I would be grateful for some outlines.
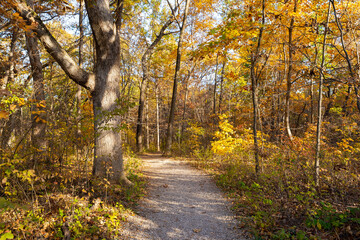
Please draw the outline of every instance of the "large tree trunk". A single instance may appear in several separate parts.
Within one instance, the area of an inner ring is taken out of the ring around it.
[[[115,111],[118,107],[117,103],[120,97],[120,90],[119,86],[121,78],[120,71],[120,35],[122,8],[122,0],[118,1],[116,13],[117,17],[115,21],[110,6],[109,0],[89,0],[85,2],[89,18],[93,33],[96,52],[96,59],[94,73],[89,73],[82,69],[78,65],[60,45],[51,34],[42,21],[33,11],[20,0],[14,0],[12,4],[13,8],[25,19],[27,23],[37,27],[33,30],[51,56],[56,60],[65,72],[71,79],[91,92],[93,99],[94,119],[95,141],[93,173],[96,176],[109,178],[111,181],[130,183],[125,176],[123,169],[123,163],[121,141],[119,130],[121,122],[120,116]]]
[[[121,116],[115,112],[118,107],[117,103],[120,98],[121,65],[120,38],[120,30],[121,24],[114,24],[108,1],[104,0],[86,1],[86,6],[95,41],[96,55],[96,62],[94,71],[96,84],[92,93],[93,99],[94,122],[95,142],[93,171],[93,175],[101,177],[106,177],[114,181],[129,183],[123,171],[123,162],[121,136],[119,129],[121,125]]]
[[[187,17],[190,1],[191,0],[186,0],[184,14],[182,22],[182,24],[180,27],[180,33],[178,42],[177,53],[175,72],[174,78],[173,89],[171,104],[168,123],[168,127],[167,131],[165,148],[164,153],[165,155],[170,153],[172,144],[173,130],[176,100],[177,98],[177,87],[180,77],[181,53],[184,34],[184,29],[185,31]]]
[[[95,71],[97,84],[93,93],[94,126],[95,136],[95,146],[94,157],[93,174],[96,176],[106,177],[113,180],[126,180],[123,170],[123,161],[121,145],[121,136],[119,132],[119,127],[121,124],[121,119],[119,115],[115,115],[114,111],[118,107],[116,103],[120,96],[119,86],[120,66],[119,58],[115,56],[113,59],[109,58],[104,60],[97,58],[97,63]],[[115,46],[118,44],[113,44],[111,51],[114,52],[119,50],[119,46]]]

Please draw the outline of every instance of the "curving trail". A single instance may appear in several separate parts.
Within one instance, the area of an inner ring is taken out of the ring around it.
[[[230,204],[224,197],[223,193],[216,186],[212,179],[204,173],[191,167],[184,162],[172,160],[168,158],[164,158],[159,155],[148,155],[142,157],[145,163],[145,175],[150,178],[150,185],[149,194],[141,201],[138,209],[139,215],[129,216],[122,236],[124,239],[141,240],[156,240],[179,239],[219,240],[246,239],[237,228],[237,221],[232,213],[229,209]]]

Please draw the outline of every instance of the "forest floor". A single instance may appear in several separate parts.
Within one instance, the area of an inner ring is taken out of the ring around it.
[[[144,163],[144,174],[149,180],[148,194],[141,200],[136,210],[137,214],[128,217],[128,221],[125,226],[125,230],[122,237],[126,239],[159,239],[163,240],[170,239],[181,239],[218,240],[246,239],[242,232],[238,228],[238,223],[234,215],[230,209],[231,204],[229,200],[225,198],[224,194],[215,184],[211,177],[199,170],[192,168],[185,162],[163,157],[158,154],[151,154],[142,156]]]

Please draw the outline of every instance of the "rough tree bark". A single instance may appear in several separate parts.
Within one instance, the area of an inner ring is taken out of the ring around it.
[[[171,150],[172,142],[173,131],[174,119],[175,108],[177,96],[177,85],[179,81],[180,77],[181,53],[184,34],[184,32],[186,25],[187,17],[190,1],[191,0],[186,0],[184,13],[181,26],[179,25],[180,29],[180,33],[178,42],[177,53],[175,72],[174,78],[173,89],[171,104],[168,123],[168,124],[165,147],[164,151],[164,155],[169,154]]]
[[[31,138],[34,149],[35,148],[32,165],[34,169],[35,168],[39,159],[42,158],[46,150],[47,145],[46,136],[46,105],[45,101],[44,80],[41,61],[40,56],[40,51],[38,43],[38,39],[30,32],[26,32],[26,44],[31,66],[33,83],[33,101],[31,109],[32,112],[31,117],[32,121],[32,125]],[[33,9],[34,5],[33,0],[26,0],[29,7]]]
[[[0,90],[3,90],[7,92],[6,88],[9,83],[13,82],[15,73],[14,74],[15,68],[16,42],[18,38],[19,34],[18,33],[18,27],[17,29],[16,27],[12,29],[12,35],[10,44],[10,48],[8,61],[9,63],[6,69],[5,70],[5,74],[1,82]],[[15,126],[19,124],[19,118],[20,110],[16,110],[14,113],[10,114],[9,118],[4,125],[1,132],[0,143],[0,163],[3,163],[2,153],[5,151],[9,143],[12,133],[15,128]]]
[[[26,23],[33,26],[33,30],[51,56],[55,59],[70,78],[78,84],[89,90],[92,94],[94,115],[95,145],[94,153],[93,176],[106,177],[115,182],[123,182],[130,185],[129,181],[125,176],[123,169],[123,161],[121,145],[121,138],[118,129],[121,123],[121,119],[119,115],[113,113],[118,108],[117,101],[121,96],[119,86],[121,78],[120,69],[120,33],[122,14],[122,0],[117,1],[116,19],[114,19],[108,0],[87,0],[85,3],[93,34],[96,51],[96,59],[93,73],[89,73],[80,67],[59,44],[46,27],[38,15],[20,0],[12,0],[12,7],[23,17]]]

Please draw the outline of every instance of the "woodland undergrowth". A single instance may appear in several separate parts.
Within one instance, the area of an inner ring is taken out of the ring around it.
[[[191,144],[183,142],[175,151],[186,156],[192,164],[212,174],[220,187],[224,190],[233,201],[233,208],[240,220],[242,227],[258,239],[360,239],[360,194],[359,190],[360,180],[359,152],[355,143],[357,138],[352,130],[355,126],[350,124],[334,130],[332,125],[324,123],[326,135],[323,139],[323,147],[321,153],[320,186],[316,187],[314,181],[314,166],[315,126],[309,126],[309,130],[301,137],[297,137],[291,142],[284,140],[281,144],[269,141],[269,136],[260,134],[261,144],[261,173],[256,176],[253,154],[253,145],[252,132],[246,128],[236,129],[223,117],[220,121],[215,137],[208,147],[200,147],[204,136],[201,127],[195,127],[195,131],[189,132],[189,137],[187,141],[192,141]],[[191,150],[186,146],[195,146]],[[337,135],[332,137],[330,133]]]
[[[91,179],[91,158],[83,158],[84,155],[71,154],[60,162],[38,163],[36,171],[28,168],[24,158],[14,156],[5,160],[0,166],[0,215],[0,239],[11,239],[15,238],[24,239],[114,239],[119,236],[123,222],[126,221],[126,216],[133,213],[131,209],[136,205],[136,201],[144,194],[144,180],[141,173],[141,161],[128,151],[125,163],[126,171],[129,179],[135,184],[131,187],[125,187],[121,185],[112,184],[106,179]]]

